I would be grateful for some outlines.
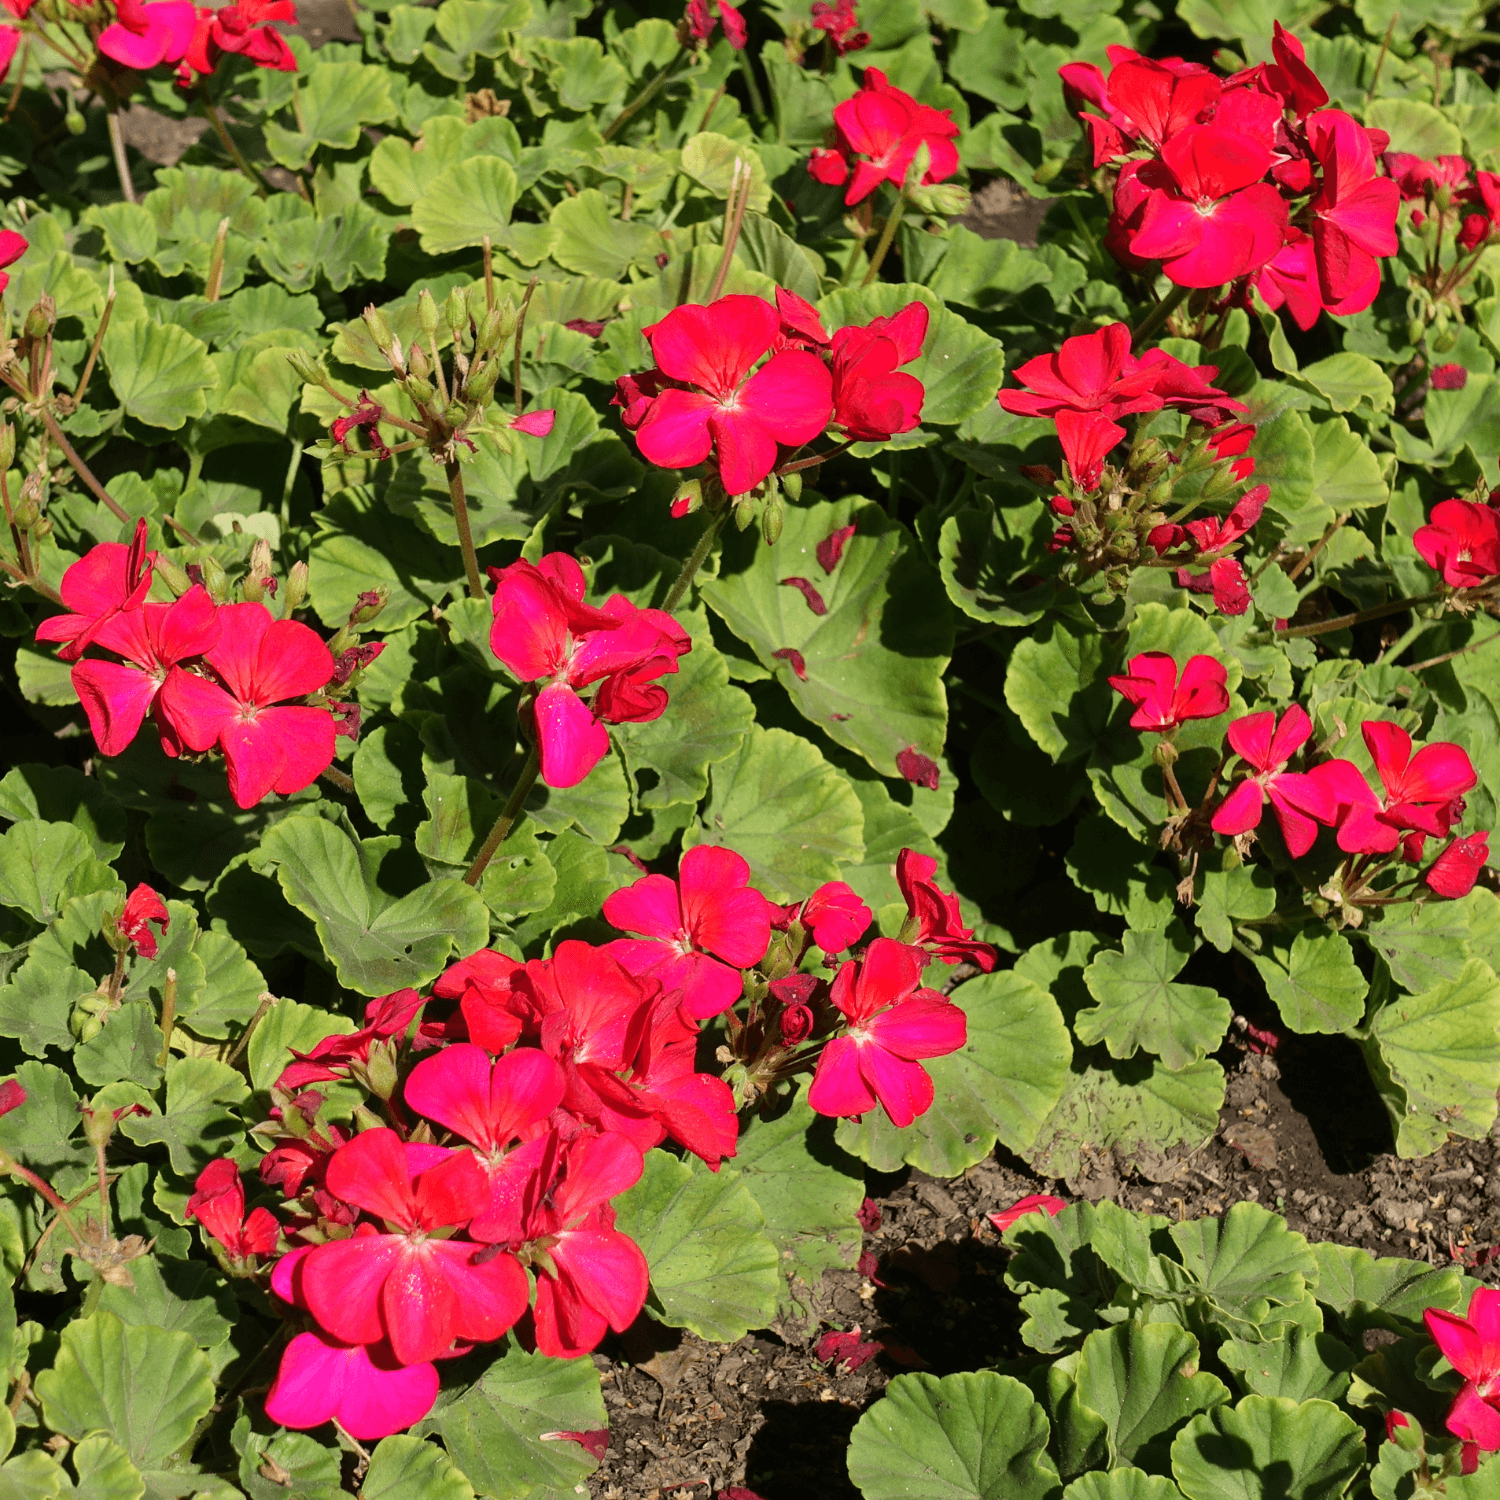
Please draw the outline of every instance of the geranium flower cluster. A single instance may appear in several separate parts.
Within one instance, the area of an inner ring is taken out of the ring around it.
[[[1227,749],[1199,812],[1214,831],[1247,845],[1270,805],[1289,854],[1299,859],[1312,849],[1321,827],[1331,829],[1345,860],[1340,878],[1322,891],[1356,921],[1359,906],[1388,904],[1397,892],[1419,883],[1441,898],[1467,896],[1489,858],[1488,831],[1454,833],[1465,814],[1464,796],[1480,781],[1468,754],[1458,743],[1434,742],[1415,751],[1410,734],[1398,724],[1371,719],[1360,727],[1379,784],[1376,788],[1355,762],[1338,757],[1305,763],[1304,750],[1313,735],[1312,719],[1295,703],[1279,715],[1269,709],[1241,716],[1226,727]],[[1174,657],[1148,651],[1131,659],[1124,674],[1109,677],[1110,683],[1132,706],[1131,726],[1171,740],[1182,723],[1221,716],[1230,705],[1225,668],[1214,656],[1195,655],[1179,670]],[[1396,860],[1420,870],[1396,887],[1373,884]],[[1187,814],[1171,769],[1175,755],[1158,753],[1172,800]],[[1216,795],[1221,776],[1228,782],[1227,795]],[[1442,845],[1429,858],[1429,839]]]
[[[1416,529],[1412,538],[1415,548],[1424,561],[1440,575],[1444,583],[1455,590],[1471,590],[1483,587],[1500,577],[1500,511],[1494,503],[1450,498],[1438,503],[1432,510],[1428,523]]]
[[[558,1358],[585,1353],[636,1319],[648,1291],[648,1266],[638,1244],[617,1229],[612,1201],[640,1179],[646,1151],[669,1140],[716,1169],[737,1150],[737,1108],[777,1079],[813,1072],[809,1101],[824,1114],[859,1115],[878,1106],[903,1126],[932,1105],[933,1083],[921,1063],[963,1046],[967,1022],[959,1005],[920,984],[929,960],[993,969],[996,954],[963,925],[956,898],[935,885],[936,860],[903,850],[895,869],[910,912],[899,938],[878,937],[858,950],[872,913],[846,884],[827,883],[802,902],[779,908],[751,885],[749,864],[732,850],[700,845],[683,854],[676,879],[650,873],[607,899],[604,916],[628,935],[600,946],[565,939],[549,958],[522,962],[485,949],[448,968],[427,999],[411,989],[370,1001],[363,1026],[295,1055],[274,1088],[271,1118],[254,1133],[268,1148],[258,1175],[279,1197],[279,1212],[248,1206],[239,1170],[226,1158],[205,1168],[188,1203],[230,1275],[267,1278],[293,1333],[265,1405],[272,1420],[305,1429],[335,1418],[354,1437],[371,1440],[411,1425],[429,1411],[439,1388],[438,1363],[515,1329],[527,1344]],[[388,1122],[351,1134],[324,1119],[319,1083],[352,1079],[384,1105]],[[734,1083],[695,1070],[702,1023],[722,1016],[734,1056]],[[799,967],[816,945],[832,981]]]
[[[292,618],[277,619],[259,600],[218,604],[203,584],[176,574],[185,587],[171,603],[151,599],[154,583],[166,573],[157,554],[146,549],[146,525],[141,521],[131,543],[98,544],[64,573],[59,592],[68,612],[43,620],[35,639],[59,643],[100,753],[111,757],[125,751],[150,715],[166,755],[223,753],[231,796],[242,809],[254,806],[272,792],[288,795],[306,788],[333,761],[336,735],[357,735],[359,707],[340,701],[352,687],[356,670],[374,660],[381,646],[351,646],[336,659],[318,633]],[[367,613],[381,602],[372,594],[356,608]],[[275,580],[261,580],[261,588],[274,592]],[[84,656],[90,646],[109,655]]]
[[[1250,595],[1241,564],[1230,553],[1257,523],[1270,492],[1263,484],[1237,497],[1225,516],[1169,521],[1157,502],[1163,480],[1207,470],[1199,500],[1227,499],[1254,471],[1254,457],[1247,453],[1256,429],[1235,417],[1248,408],[1211,383],[1219,372],[1214,365],[1189,366],[1158,348],[1132,355],[1130,328],[1117,323],[1065,340],[1058,353],[1033,357],[1014,373],[1024,389],[999,392],[1001,408],[1014,414],[1051,419],[1055,425],[1071,482],[1061,484],[1049,468],[1026,471],[1058,489],[1049,504],[1061,520],[1051,549],[1071,551],[1086,570],[1145,562],[1177,563],[1179,584],[1212,595],[1225,614],[1241,614],[1249,607]],[[1187,435],[1173,447],[1164,440],[1135,441],[1122,468],[1105,468],[1110,454],[1130,435],[1120,419],[1170,408],[1188,418]]]
[[[834,128],[828,146],[812,151],[807,168],[814,180],[831,187],[848,183],[844,201],[851,206],[860,203],[887,182],[901,189],[918,152],[926,147],[929,165],[920,180],[923,186],[943,182],[954,175],[960,163],[954,142],[961,130],[948,111],[924,105],[890,83],[880,68],[866,67],[858,93],[834,108]],[[851,4],[846,15],[825,6],[814,24],[826,30],[840,52],[853,50],[850,44],[839,45],[843,36],[857,24]],[[864,45],[855,37],[853,45]]]
[[[1465,1450],[1473,1448],[1473,1461],[1466,1450],[1464,1472],[1473,1472],[1479,1452],[1500,1452],[1500,1290],[1478,1286],[1472,1292],[1465,1317],[1437,1308],[1427,1308],[1423,1315],[1429,1334],[1463,1383],[1446,1416],[1447,1431],[1463,1441]]]
[[[1231,286],[1231,298],[1242,300],[1252,283],[1271,308],[1286,306],[1299,327],[1310,328],[1323,308],[1343,316],[1369,307],[1380,287],[1380,259],[1396,254],[1397,184],[1380,174],[1378,158],[1390,143],[1386,132],[1365,127],[1342,110],[1325,108],[1329,95],[1307,64],[1301,44],[1276,23],[1272,64],[1259,64],[1226,78],[1181,59],[1150,60],[1122,47],[1110,47],[1110,74],[1089,63],[1068,63],[1059,71],[1089,133],[1095,165],[1117,168],[1107,245],[1124,267],[1139,272],[1161,271],[1180,287],[1204,289]]]
[[[534,565],[524,559],[489,572],[495,584],[490,641],[493,654],[523,683],[542,684],[523,710],[523,719],[538,748],[541,778],[548,787],[565,788],[581,782],[609,750],[606,723],[647,722],[662,716],[669,694],[655,679],[678,672],[678,658],[691,649],[691,639],[671,615],[656,609],[641,609],[617,593],[597,607],[584,603],[586,584],[581,565],[569,554],[551,553]],[[588,703],[579,693],[594,688]]]
[[[143,72],[163,64],[176,64],[177,83],[189,88],[197,77],[212,73],[223,54],[242,55],[258,66],[281,71],[296,71],[296,59],[282,34],[271,23],[297,23],[294,0],[240,0],[216,9],[180,0],[111,0],[111,14],[80,13],[99,55],[120,68]],[[0,61],[7,67],[19,41],[19,29],[0,28]],[[26,22],[37,0],[3,0],[4,8],[19,21]]]
[[[828,334],[816,310],[801,297],[778,287],[775,304],[762,297],[739,294],[677,308],[643,331],[656,361],[653,370],[619,378],[614,399],[645,460],[664,468],[689,468],[714,458],[717,477],[728,496],[746,495],[778,470],[783,448],[797,451],[831,427],[846,441],[885,441],[918,425],[925,391],[921,382],[898,368],[919,358],[930,325],[927,306],[915,301],[893,315]]]

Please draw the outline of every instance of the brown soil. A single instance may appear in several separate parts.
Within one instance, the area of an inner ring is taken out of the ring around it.
[[[1484,1141],[1453,1140],[1431,1158],[1407,1163],[1389,1153],[1390,1132],[1356,1049],[1341,1038],[1291,1037],[1273,1058],[1236,1050],[1220,1055],[1231,1075],[1219,1130],[1197,1151],[1173,1151],[1126,1172],[1112,1157],[1095,1158],[1068,1183],[1041,1179],[1002,1152],[949,1182],[914,1171],[869,1184],[882,1221],[862,1244],[879,1262],[873,1279],[854,1271],[828,1272],[811,1300],[816,1318],[807,1329],[784,1324],[724,1347],[642,1323],[596,1355],[611,1421],[610,1449],[589,1487],[596,1500],[708,1500],[724,1487],[746,1487],[768,1500],[857,1500],[844,1469],[851,1427],[894,1375],[919,1367],[940,1374],[986,1366],[1021,1354],[1014,1300],[1001,1278],[1007,1257],[985,1215],[1031,1193],[1053,1192],[1069,1200],[1110,1198],[1126,1206],[1182,1219],[1221,1213],[1236,1201],[1258,1201],[1314,1241],[1331,1241],[1446,1266],[1456,1255],[1487,1280],[1498,1277],[1475,1266],[1500,1236],[1500,1128]],[[855,1328],[894,1347],[852,1373],[816,1361],[812,1346],[821,1330]]]
[[[969,210],[955,221],[986,239],[1011,239],[1023,247],[1034,248],[1038,245],[1038,230],[1053,200],[1033,198],[1007,178],[996,178],[975,191]]]

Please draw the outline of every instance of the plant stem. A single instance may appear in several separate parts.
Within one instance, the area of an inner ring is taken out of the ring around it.
[[[1479,641],[1412,665],[1408,670],[1415,672],[1420,672],[1478,650],[1500,638],[1500,631],[1497,631]]]
[[[175,1023],[175,1012],[177,999],[178,981],[175,969],[169,967],[164,985],[160,1026],[163,1036],[162,1050],[157,1065],[164,1070],[170,1059],[170,1046]]]
[[[265,1015],[276,1004],[276,997],[267,991],[260,994],[258,1007],[229,1055],[225,1060],[228,1065],[232,1067],[246,1048],[255,1030]]]
[[[908,200],[904,190],[899,193],[895,207],[887,219],[873,256],[870,261],[861,285],[861,289],[869,286],[875,279],[887,254],[904,215]]]
[[[637,113],[644,108],[678,71],[689,55],[687,48],[680,47],[677,55],[641,89],[634,99],[628,103],[609,125],[601,131],[602,139],[607,142]]]
[[[483,578],[477,561],[460,465],[456,457],[448,459],[445,469],[470,595],[475,599],[483,599],[485,595]]]
[[[513,377],[515,414],[519,417],[522,412],[524,401],[522,382],[522,343],[530,301],[538,284],[539,278],[533,275],[522,299],[517,318],[514,346]]]
[[[514,788],[479,852],[464,877],[464,882],[471,887],[477,886],[485,870],[521,815],[525,799],[535,785],[540,768],[538,747],[532,745]]]
[[[1187,298],[1191,289],[1183,286],[1176,286],[1173,291],[1157,303],[1146,315],[1132,333],[1132,344],[1133,348],[1149,337],[1154,335],[1166,322],[1171,315]]]
[[[707,558],[731,512],[732,507],[726,504],[723,509],[711,518],[705,527],[693,552],[684,563],[661,608],[669,613],[683,600],[697,573]]]
[[[725,204],[721,256],[706,299],[710,304],[720,297],[736,247],[749,197],[752,169],[736,156],[728,197]]]
[[[138,201],[131,176],[125,145],[119,119],[119,107],[117,99],[106,103],[108,131],[112,153],[124,201],[133,204]]]
[[[494,311],[496,299],[493,269],[493,251],[491,235],[486,234],[483,238],[483,274],[486,297],[486,313]]]
[[[1348,520],[1349,512],[1338,516],[1327,528],[1316,544],[1288,571],[1288,579],[1294,582],[1316,559],[1335,534]]]
[[[1368,104],[1373,96],[1386,57],[1390,47],[1395,25],[1399,17],[1399,11],[1392,14],[1382,42],[1373,68],[1369,85],[1365,95],[1365,103]]]
[[[99,481],[72,447],[49,408],[43,405],[39,411],[44,425],[52,440],[59,448],[67,461],[82,481],[94,494],[120,521],[130,524],[134,519],[114,499]]]
[[[320,773],[321,778],[326,780],[332,785],[345,792],[354,793],[358,790],[352,777],[335,766],[331,764]]]
[[[737,59],[745,80],[752,114],[758,120],[766,118],[765,103],[754,74],[753,66],[747,50],[742,49],[737,52]]]
[[[73,394],[75,408],[83,401],[110,321],[117,294],[115,283],[114,268],[111,264],[107,300],[81,376]]]
[[[236,166],[255,188],[258,195],[263,198],[268,196],[266,184],[258,172],[251,167],[233,141],[212,99],[205,81],[199,80],[199,93],[205,115],[214,129],[221,143]],[[307,194],[304,188],[301,195],[306,198]]]
[[[1422,604],[1434,602],[1442,597],[1442,590],[1436,590],[1426,594],[1389,602],[1383,605],[1310,624],[1274,631],[1273,639],[1283,639],[1316,636],[1388,616]]]

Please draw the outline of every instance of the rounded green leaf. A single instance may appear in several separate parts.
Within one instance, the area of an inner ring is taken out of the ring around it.
[[[35,1385],[49,1428],[78,1442],[90,1433],[101,1432],[116,1440],[138,1468],[157,1467],[182,1445],[214,1402],[214,1387],[208,1359],[188,1334],[143,1325],[126,1327],[114,1314],[103,1310],[69,1324],[63,1331],[60,1350],[52,1367],[38,1374]]]
[[[433,180],[412,206],[412,223],[421,235],[422,248],[431,255],[482,245],[485,235],[503,244],[519,189],[513,166],[497,156],[482,156],[450,167]]]
[[[613,211],[610,202],[599,189],[589,188],[572,197],[563,198],[551,212],[549,223],[554,239],[552,258],[566,270],[608,281],[623,280],[630,267],[649,268],[664,242],[661,234],[648,224],[621,220]]]
[[[1302,1401],[1251,1395],[1232,1407],[1221,1407],[1195,1418],[1178,1436],[1172,1447],[1172,1470],[1177,1483],[1190,1500],[1263,1500],[1270,1494],[1285,1500],[1334,1500],[1346,1490],[1365,1458],[1364,1436],[1357,1424],[1328,1400]]]
[[[909,747],[935,758],[942,752],[947,726],[947,701],[942,679],[953,648],[953,621],[934,576],[909,533],[875,505],[849,499],[788,507],[777,546],[766,548],[753,530],[730,539],[716,579],[702,586],[704,600],[782,683],[803,715],[837,742],[863,756],[881,776],[898,776],[896,756]],[[831,534],[855,526],[831,575],[818,560],[816,550]],[[800,589],[782,581],[790,576],[804,579],[815,589],[824,609],[820,614]]]
[[[465,1479],[488,1500],[518,1500],[541,1493],[567,1495],[598,1467],[598,1461],[566,1434],[600,1430],[609,1424],[596,1371],[590,1359],[557,1359],[512,1348],[488,1368],[482,1378],[457,1400],[443,1407],[418,1430],[436,1430]],[[447,1491],[439,1491],[439,1500],[449,1500]]]
[[[754,1328],[766,1326],[775,1314],[779,1288],[777,1249],[766,1235],[764,1214],[736,1171],[726,1166],[715,1175],[694,1158],[689,1164],[656,1149],[647,1154],[644,1175],[627,1193],[614,1200],[617,1229],[635,1240],[646,1255],[651,1271],[651,1295],[648,1305],[667,1326],[686,1327],[706,1339],[732,1343]]]
[[[443,1450],[435,1444],[407,1434],[399,1434],[384,1438],[374,1449],[360,1492],[361,1500],[473,1500],[474,1491],[470,1482]]]
[[[140,318],[126,321],[112,320],[103,341],[103,355],[116,396],[128,415],[150,426],[176,431],[190,418],[202,416],[207,410],[206,393],[218,387],[218,376],[205,344],[181,327]]]
[[[892,1381],[885,1396],[863,1415],[850,1436],[849,1476],[867,1500],[1046,1500],[1058,1491],[1057,1471],[1046,1451],[1049,1420],[1026,1386],[1013,1378],[988,1371],[937,1377],[925,1374],[901,1375]]]
[[[1072,1047],[1060,1009],[1046,990],[1011,970],[975,978],[954,990],[952,1000],[966,1013],[968,1034],[965,1046],[955,1053],[922,1063],[934,1080],[935,1104],[904,1130],[896,1128],[882,1109],[871,1110],[858,1122],[844,1119],[838,1126],[838,1143],[882,1171],[895,1171],[905,1162],[939,1177],[954,1177],[990,1154],[998,1141],[1019,1154],[1030,1148],[1067,1087]]]
[[[1182,1493],[1171,1480],[1157,1475],[1149,1475],[1138,1469],[1126,1468],[1111,1471],[1086,1473],[1072,1482],[1063,1492],[1063,1500],[1181,1500]]]
[[[754,883],[773,900],[802,899],[822,882],[839,878],[840,863],[859,864],[863,859],[863,816],[858,798],[847,781],[806,741],[786,730],[751,726],[737,752],[710,768],[710,796],[698,822],[683,833],[684,848],[704,843],[732,848],[750,863]]]
[[[1253,956],[1253,961],[1285,1023],[1296,1033],[1330,1033],[1343,1031],[1361,1021],[1369,985],[1356,963],[1351,945],[1345,936],[1319,924],[1298,932],[1287,949],[1268,947]]]

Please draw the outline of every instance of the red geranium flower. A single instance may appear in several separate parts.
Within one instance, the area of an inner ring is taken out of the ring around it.
[[[287,1428],[308,1430],[332,1420],[358,1441],[373,1441],[409,1428],[428,1414],[439,1390],[439,1376],[432,1362],[400,1364],[386,1344],[343,1345],[316,1330],[297,1334],[284,1350],[277,1375],[265,1399],[265,1411],[270,1420]]]
[[[1362,311],[1373,301],[1381,282],[1378,258],[1392,256],[1399,250],[1395,227],[1401,196],[1396,183],[1377,175],[1374,149],[1366,129],[1340,110],[1323,110],[1307,117],[1308,142],[1322,169],[1321,182],[1309,205],[1313,248],[1323,303],[1341,314]]]
[[[732,294],[709,305],[680,306],[645,331],[658,366],[649,384],[640,376],[618,383],[616,402],[626,406],[627,426],[633,426],[642,457],[663,468],[685,468],[704,462],[714,451],[725,490],[733,496],[753,490],[775,467],[778,444],[801,446],[825,430],[832,414],[832,380],[825,364],[803,349],[781,349],[756,370],[755,365],[779,340],[781,322],[776,309],[762,297]]]
[[[876,317],[866,326],[841,328],[831,339],[833,426],[840,428],[851,441],[883,441],[918,426],[925,394],[924,384],[913,376],[899,373],[897,367],[919,358],[929,327],[929,312],[924,303],[913,302],[891,317]]]
[[[1448,499],[1434,506],[1428,523],[1414,531],[1413,544],[1426,563],[1441,575],[1444,582],[1453,588],[1475,588],[1500,574],[1500,512],[1486,505],[1459,499]]]
[[[1439,895],[1454,899],[1461,898],[1469,893],[1489,858],[1488,831],[1478,831],[1465,837],[1456,839],[1441,852],[1423,877],[1427,885]]]
[[[156,937],[150,930],[150,924],[155,924],[164,936],[170,924],[170,915],[159,893],[142,882],[128,895],[116,924],[119,934],[145,959],[154,959],[158,952]]]
[[[0,267],[7,267],[21,258],[29,247],[24,237],[12,230],[0,230]],[[0,80],[4,79],[15,51],[19,45],[20,33],[16,28],[0,28]],[[8,271],[0,270],[0,294],[6,290],[10,279]]]
[[[1214,657],[1195,654],[1183,668],[1179,679],[1176,659],[1162,652],[1145,652],[1131,658],[1125,674],[1109,677],[1110,684],[1135,707],[1129,727],[1164,734],[1188,720],[1216,718],[1230,706],[1225,666]]]
[[[742,997],[742,971],[758,963],[767,951],[775,907],[749,884],[750,866],[740,855],[726,848],[699,844],[683,853],[676,882],[663,875],[649,875],[610,895],[603,904],[603,915],[614,927],[643,937],[616,941],[608,947],[632,973],[658,981],[665,993],[678,992],[686,1013],[697,1020],[718,1015]]]
[[[1500,1290],[1481,1287],[1473,1290],[1465,1317],[1432,1307],[1424,1312],[1425,1325],[1444,1356],[1465,1382],[1453,1403],[1447,1416],[1447,1428],[1454,1436],[1473,1442],[1484,1452],[1500,1451]]]
[[[1048,1217],[1054,1217],[1068,1206],[1064,1200],[1048,1193],[1023,1197],[1007,1210],[991,1213],[987,1217],[995,1229],[1002,1233],[1027,1214],[1040,1213]]]
[[[1253,772],[1235,786],[1215,814],[1211,823],[1216,832],[1232,836],[1245,833],[1258,826],[1268,797],[1289,851],[1296,858],[1306,853],[1316,839],[1318,823],[1332,824],[1335,809],[1325,787],[1313,777],[1285,770],[1291,758],[1312,736],[1313,725],[1305,710],[1295,704],[1286,710],[1278,726],[1274,711],[1264,711],[1236,719],[1227,730],[1228,743]]]
[[[896,880],[908,907],[907,942],[928,958],[951,964],[968,961],[987,973],[995,968],[998,958],[993,946],[973,939],[973,929],[963,925],[957,894],[943,892],[932,879],[937,867],[935,858],[903,848],[896,861]]]
[[[967,1037],[965,1012],[936,992],[919,987],[924,961],[918,950],[890,939],[876,938],[862,962],[846,961],[833,982],[831,1000],[847,1021],[847,1033],[829,1040],[820,1056],[807,1101],[818,1114],[859,1117],[879,1103],[897,1128],[906,1126],[930,1107],[934,1096],[932,1080],[919,1061],[949,1054],[963,1046]]]
[[[223,1246],[233,1260],[241,1262],[270,1255],[274,1250],[281,1228],[274,1215],[262,1207],[256,1207],[246,1218],[244,1189],[237,1164],[229,1158],[221,1158],[209,1163],[197,1177],[193,1194],[189,1197],[184,1211],[187,1217],[198,1219],[208,1233]]]
[[[824,32],[836,55],[841,56],[868,47],[870,39],[868,33],[857,30],[858,20],[854,0],[837,0],[833,5],[826,0],[813,0],[811,11],[813,27]]]
[[[286,700],[302,698],[323,688],[333,676],[333,660],[324,642],[309,627],[290,619],[276,620],[260,602],[223,605],[218,613],[222,629],[218,643],[202,657],[213,678],[191,674],[178,664],[171,667],[158,697],[159,712],[172,737],[196,753],[219,745],[226,758],[230,794],[241,808],[253,807],[272,791],[286,795],[305,789],[333,761],[336,721],[326,708],[287,705]]]
[[[852,946],[866,930],[873,919],[872,911],[845,882],[829,882],[820,886],[803,902],[782,907],[773,925],[783,931],[794,921],[800,922],[811,935],[814,944],[826,954],[839,953]]]

